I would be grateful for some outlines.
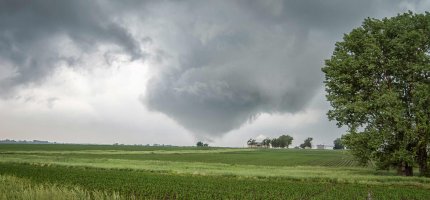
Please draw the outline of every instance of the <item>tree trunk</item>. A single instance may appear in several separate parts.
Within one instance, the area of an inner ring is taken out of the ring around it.
[[[405,164],[404,169],[404,176],[413,176],[413,167],[407,164]]]
[[[397,166],[397,175],[401,175],[399,176],[403,175],[403,164],[402,163],[398,163]]]
[[[419,171],[421,176],[428,176],[430,175],[428,169],[428,159],[427,150],[425,145],[422,145],[418,150],[417,154],[418,158]]]
[[[413,167],[406,163],[402,163],[404,162],[397,164],[397,174],[403,176],[413,176]]]
[[[428,138],[428,134],[426,134],[425,130],[421,129],[419,130],[418,131],[418,138],[419,140],[417,145],[416,154],[417,164],[418,162],[420,176],[427,176],[429,175],[428,166],[428,154],[427,150]]]

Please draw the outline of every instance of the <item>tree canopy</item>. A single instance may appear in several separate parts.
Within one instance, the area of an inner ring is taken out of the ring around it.
[[[282,136],[278,137],[278,139],[280,142],[280,147],[283,148],[290,148],[288,147],[292,144],[293,138],[294,137],[287,135],[280,135]]]
[[[380,168],[397,167],[399,174],[413,175],[413,165],[419,165],[420,175],[428,175],[428,153],[430,130],[430,16],[428,12],[422,14],[416,14],[409,12],[391,18],[377,19],[367,18],[360,27],[354,29],[343,37],[343,41],[337,42],[332,57],[326,61],[322,70],[325,74],[326,96],[332,107],[328,114],[329,119],[337,121],[338,126],[344,126],[348,127],[348,133],[342,139],[344,143],[352,152],[361,163],[366,164],[371,160]]]
[[[300,143],[300,148],[305,149],[307,147],[312,148],[312,143],[311,143],[313,139],[314,138],[309,137],[303,141],[305,142],[301,144]]]
[[[203,147],[204,145],[204,143],[200,141],[199,140],[196,144],[197,147]]]
[[[272,147],[278,148],[277,147],[283,148],[287,148],[292,144],[293,138],[292,136],[288,135],[282,135],[277,138],[272,139],[271,142]]]
[[[334,143],[333,149],[335,150],[344,149],[344,146],[342,141],[341,138],[336,138],[338,139],[335,139],[333,143]]]
[[[251,138],[247,141],[248,146],[249,145],[252,146],[257,144],[256,140]]]
[[[269,138],[267,138],[262,141],[262,145],[266,147],[267,148],[269,148],[271,144],[272,140]]]

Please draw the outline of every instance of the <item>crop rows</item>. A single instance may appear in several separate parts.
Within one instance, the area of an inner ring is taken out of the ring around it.
[[[246,198],[255,198],[271,197],[272,199],[299,198],[313,195],[321,192],[327,189],[328,184],[309,184],[280,181],[261,180],[251,179],[241,179],[225,177],[199,176],[187,176],[127,170],[105,170],[93,168],[83,168],[48,166],[41,166],[22,164],[0,164],[1,173],[30,179],[35,182],[42,183],[46,182],[53,183],[60,185],[78,185],[89,190],[116,191],[125,196],[133,196],[139,198],[172,199],[210,199],[229,198],[233,199]]]
[[[355,184],[344,184],[316,182],[291,181],[291,180],[263,178],[262,179],[221,176],[204,176],[182,175],[167,173],[157,173],[145,171],[123,170],[110,170],[94,168],[50,166],[45,166],[25,164],[2,163],[0,166],[0,174],[9,175],[29,179],[35,183],[46,183],[60,185],[72,188],[78,186],[90,191],[103,191],[111,193],[116,192],[122,196],[129,197],[152,199],[335,199],[363,199],[367,197],[369,193],[377,199],[387,199],[391,198],[400,199],[424,199],[430,195],[430,191],[425,189],[410,187],[397,187],[375,186],[369,187],[365,185]]]
[[[181,147],[178,147],[149,146],[117,145],[91,145],[69,144],[0,144],[0,151],[32,151],[36,150],[41,151],[70,151],[93,150],[103,150],[110,151],[114,150],[129,151],[147,151],[162,150],[166,151],[187,150],[200,150],[219,149],[214,147],[208,148]]]
[[[100,159],[100,158],[113,159],[140,160],[159,160],[164,161],[187,162],[221,163],[230,164],[269,166],[319,166],[354,167],[358,165],[353,160],[352,156],[343,151],[315,150],[276,149],[262,149],[251,151],[248,149],[231,149],[209,148],[177,147],[157,147],[135,146],[89,145],[24,145],[26,144],[12,145],[2,144],[0,147],[0,154],[11,153],[18,155],[21,154],[44,155],[48,156],[63,155],[69,158]],[[173,153],[159,153],[156,151],[175,152]],[[235,152],[221,152],[223,150],[233,151]],[[152,152],[150,153],[135,153],[137,152]]]
[[[317,165],[331,167],[354,167],[358,165],[359,164],[355,161],[351,159],[341,159],[337,160],[328,160],[315,162],[314,161],[313,165]]]

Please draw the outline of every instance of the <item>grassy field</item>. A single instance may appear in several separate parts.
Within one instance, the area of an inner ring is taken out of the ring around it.
[[[368,199],[430,199],[430,179],[421,177],[400,177],[389,171],[377,171],[370,166],[360,168],[347,151],[313,150],[255,149],[172,147],[159,147],[91,145],[7,145],[1,144],[0,149],[0,199],[27,199],[33,195],[37,200],[52,196],[67,199]]]

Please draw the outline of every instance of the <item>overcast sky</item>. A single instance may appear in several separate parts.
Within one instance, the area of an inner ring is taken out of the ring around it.
[[[298,145],[307,137],[314,137],[314,144],[330,144],[345,131],[327,120],[326,113],[330,107],[325,97],[321,68],[333,51],[335,42],[342,39],[343,34],[360,25],[365,17],[378,18],[389,17],[405,11],[423,12],[430,9],[430,1],[372,0],[329,0],[201,1],[148,1],[132,0],[112,1],[96,0],[92,1],[80,0],[67,1],[49,0],[28,1],[24,0],[0,0],[0,139],[19,139],[82,143],[105,143],[194,145],[196,141],[203,140],[213,146],[244,146],[249,138],[277,137],[282,134],[288,134],[294,137],[293,145]]]

